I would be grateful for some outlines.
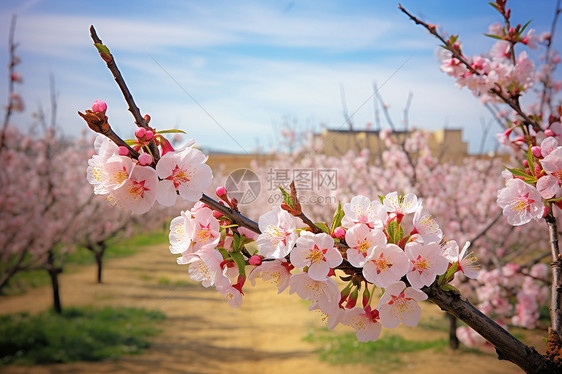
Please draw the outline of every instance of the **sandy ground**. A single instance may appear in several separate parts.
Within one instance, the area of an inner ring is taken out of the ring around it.
[[[350,363],[334,366],[320,361],[314,351],[316,344],[301,340],[312,329],[322,327],[323,323],[317,312],[308,312],[305,304],[295,295],[284,294],[278,295],[272,284],[258,283],[255,288],[248,287],[241,309],[232,309],[214,289],[206,289],[196,283],[173,287],[174,282],[185,280],[187,276],[186,267],[176,265],[174,255],[170,254],[166,246],[154,246],[134,256],[107,261],[104,276],[105,284],[94,283],[95,267],[85,267],[79,272],[61,275],[62,306],[81,305],[117,305],[141,307],[163,311],[168,317],[161,324],[164,333],[152,338],[152,346],[141,355],[125,356],[115,361],[47,365],[32,367],[0,367],[0,372],[8,374],[21,373],[47,374],[62,373],[110,373],[114,374],[135,373],[292,373],[377,373],[377,367]],[[441,373],[461,371],[465,373],[520,373],[519,369],[511,363],[498,361],[493,352],[481,354],[455,352],[446,349],[440,352],[429,350],[401,355],[404,365],[393,373]],[[51,288],[44,287],[31,290],[23,295],[0,298],[0,314],[24,311],[39,312],[51,307]],[[400,327],[390,332],[402,334],[410,339],[431,340],[446,336],[442,332]],[[424,302],[422,318],[442,318],[442,313],[432,304]],[[170,285],[162,285],[162,279],[170,279]]]

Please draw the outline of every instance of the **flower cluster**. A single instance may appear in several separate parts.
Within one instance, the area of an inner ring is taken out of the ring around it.
[[[187,201],[196,202],[202,197],[202,192],[211,184],[212,172],[209,166],[205,164],[207,157],[199,150],[193,147],[195,142],[191,141],[175,151],[163,136],[154,131],[140,128],[135,132],[136,138],[133,142],[134,146],[131,150],[124,146],[119,147],[107,137],[100,135],[96,138],[94,145],[96,153],[88,162],[87,176],[89,183],[94,186],[94,194],[105,195],[107,200],[116,205],[137,214],[147,213],[156,201],[163,206],[171,206],[175,204],[178,195]],[[106,121],[105,112],[107,107],[104,102],[96,101],[92,106],[92,110],[88,113]],[[154,139],[160,147],[163,155],[155,166],[148,145]],[[142,151],[136,159],[131,157],[131,151],[135,152]]]
[[[296,213],[290,197],[282,207],[276,207],[259,217],[259,235],[233,224],[224,216],[201,203],[173,220],[170,229],[170,251],[179,255],[178,264],[188,264],[190,277],[208,287],[214,285],[233,307],[241,304],[247,268],[250,268],[248,278],[254,285],[256,278],[275,281],[279,293],[287,289],[301,298],[312,302],[310,310],[320,310],[327,318],[328,327],[332,329],[340,323],[355,328],[358,341],[376,341],[383,327],[393,328],[402,323],[408,327],[418,324],[421,313],[418,303],[428,297],[421,289],[432,284],[439,277],[439,285],[446,289],[457,271],[471,278],[478,276],[474,256],[466,255],[468,243],[460,253],[456,241],[443,242],[440,228],[430,215],[423,212],[421,203],[414,194],[403,195],[393,192],[373,202],[366,196],[356,196],[337,210],[330,228],[323,222],[307,227]],[[373,298],[377,288],[382,289],[382,295],[375,308]],[[227,197],[221,186],[221,195]],[[363,298],[358,303],[360,292]],[[335,281],[337,275],[341,281]]]
[[[497,201],[508,221],[511,225],[518,226],[545,217],[549,210],[548,206],[550,202],[560,207],[560,198],[562,194],[562,146],[558,145],[557,135],[553,133],[548,136],[537,146],[528,147],[527,159],[523,161],[523,169],[514,168],[504,172],[506,180],[506,186],[498,192]]]

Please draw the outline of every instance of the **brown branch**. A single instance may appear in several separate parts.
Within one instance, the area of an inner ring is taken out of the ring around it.
[[[208,206],[212,209],[217,211],[221,213],[232,220],[232,222],[238,225],[246,228],[256,233],[261,234],[258,224],[247,217],[237,212],[232,209],[221,204],[217,201],[211,198],[205,194],[203,194],[202,198],[199,200]]]
[[[532,347],[526,345],[514,337],[499,325],[476,308],[469,301],[461,299],[460,295],[450,292],[446,292],[440,289],[436,281],[432,286],[421,289],[428,295],[429,299],[443,310],[460,319],[476,331],[487,340],[495,347],[499,359],[507,360],[515,364],[528,373],[559,373],[560,369],[555,367],[552,363],[540,354]]]
[[[128,105],[128,109],[134,117],[137,126],[149,129],[150,128],[146,122],[134,100],[123,78],[121,73],[116,64],[113,56],[104,53],[100,53],[108,68],[111,72],[123,95]],[[152,139],[148,145],[149,147],[155,162],[159,161],[160,153],[155,143]],[[93,25],[90,28],[91,37],[95,44],[103,44],[101,39],[98,36]]]
[[[483,229],[472,238],[473,239],[468,241],[472,244],[487,233],[494,225],[503,215],[503,211],[500,211]]]
[[[559,339],[562,338],[562,254],[560,251],[558,239],[557,224],[556,218],[550,212],[545,218],[549,231],[550,244],[552,259],[552,275],[551,298],[551,306],[550,310],[552,331],[559,335]]]

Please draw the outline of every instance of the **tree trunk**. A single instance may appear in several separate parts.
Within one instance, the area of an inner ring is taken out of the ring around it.
[[[51,279],[52,288],[53,292],[53,306],[54,310],[57,314],[61,314],[62,313],[62,309],[61,305],[59,288],[58,275],[60,273],[60,269],[59,269],[53,268],[55,269],[49,269],[48,272]]]
[[[99,284],[103,283],[102,280],[103,260],[103,256],[105,251],[107,247],[104,243],[98,243],[97,251],[96,249],[94,252],[97,265],[97,283]]]
[[[62,314],[62,309],[61,304],[58,277],[58,274],[62,272],[61,268],[55,266],[54,261],[54,255],[51,249],[48,254],[47,263],[46,269],[50,277],[51,281],[52,288],[53,294],[53,308],[56,314]]]
[[[459,346],[459,342],[458,338],[456,334],[457,324],[457,318],[451,314],[447,313],[447,316],[449,320],[449,344],[451,349],[453,350],[457,350]]]

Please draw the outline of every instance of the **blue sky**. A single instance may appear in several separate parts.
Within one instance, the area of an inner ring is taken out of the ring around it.
[[[462,128],[472,151],[479,149],[482,122],[490,122],[490,115],[470,93],[456,88],[452,79],[439,71],[435,54],[438,42],[399,11],[395,1],[246,1],[107,1],[3,0],[0,6],[0,67],[8,64],[7,38],[11,14],[18,15],[16,35],[22,62],[18,69],[24,77],[24,84],[18,87],[26,103],[27,112],[14,117],[13,122],[23,127],[32,123],[30,112],[41,106],[49,108],[49,76],[54,75],[58,100],[58,120],[67,135],[76,135],[86,126],[75,112],[88,108],[94,99],[104,99],[109,105],[108,116],[113,127],[125,138],[131,137],[134,130],[131,117],[114,81],[92,45],[88,29],[93,24],[102,40],[109,46],[142,112],[151,114],[156,129],[182,128],[203,147],[236,152],[250,152],[258,146],[266,151],[275,146],[280,126],[287,120],[298,129],[346,128],[342,112],[342,90],[356,129],[374,121],[372,93],[376,82],[395,122],[400,124],[409,93],[414,94],[409,113],[411,126],[433,130],[445,127]],[[481,35],[499,16],[485,1],[403,0],[402,4],[411,12],[430,22],[440,25],[446,32],[460,34],[466,52],[475,54],[489,49],[493,41]],[[523,23],[532,18],[531,26],[539,33],[550,29],[555,1],[518,1],[507,1],[513,9],[513,22]],[[0,75],[0,102],[6,103],[7,71]],[[560,36],[554,45],[561,47]]]

